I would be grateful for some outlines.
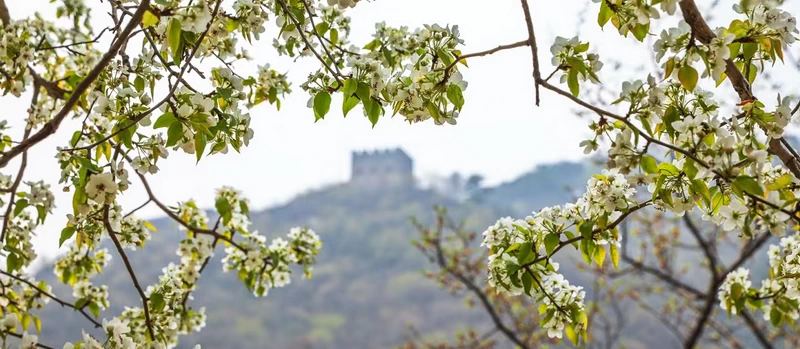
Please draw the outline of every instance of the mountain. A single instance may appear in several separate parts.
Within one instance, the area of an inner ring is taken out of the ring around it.
[[[524,202],[554,204],[568,199],[567,191],[553,189],[538,194],[523,190],[526,180],[521,180],[485,190],[480,200],[455,201],[446,195],[404,184],[381,187],[342,183],[300,195],[287,204],[252,213],[253,227],[269,236],[283,235],[291,226],[303,225],[311,227],[320,234],[324,244],[311,280],[297,276],[290,287],[274,290],[264,299],[256,299],[236,280],[235,275],[223,273],[219,261],[220,250],[202,277],[193,303],[207,306],[208,322],[203,331],[183,338],[180,348],[191,348],[197,342],[208,348],[389,348],[402,342],[410,333],[407,327],[410,323],[430,334],[454,333],[466,326],[484,323],[486,319],[481,312],[466,309],[462,300],[441,291],[435,283],[426,279],[420,272],[428,263],[410,243],[419,234],[410,223],[411,216],[431,223],[433,205],[446,206],[453,217],[467,219],[467,226],[479,232],[501,216],[519,214],[505,203],[507,199],[522,208]],[[131,253],[131,259],[140,281],[145,284],[154,282],[163,266],[178,259],[174,251],[183,235],[171,221],[164,219],[151,221],[158,229],[145,249]],[[81,329],[94,333],[80,315],[51,303],[40,314],[44,325],[42,343],[59,343],[79,340]],[[138,299],[119,259],[115,258],[96,283],[109,285],[112,308],[100,316],[110,317],[122,311],[120,304],[138,304]],[[546,179],[561,186],[581,186],[586,177],[558,172],[575,170],[574,166],[557,165],[532,172],[532,181]],[[53,285],[55,293],[71,299],[71,290],[57,281],[50,268],[43,268],[36,277]]]
[[[319,233],[324,244],[311,280],[305,280],[298,273],[289,287],[271,291],[267,298],[255,299],[237,280],[235,275],[223,273],[219,262],[221,250],[203,274],[193,304],[207,306],[208,325],[200,332],[182,338],[180,348],[191,348],[198,343],[205,348],[285,348],[290,349],[365,348],[389,348],[402,343],[411,333],[407,325],[412,324],[426,336],[448,338],[468,326],[489,327],[489,319],[481,309],[467,309],[462,298],[442,292],[435,283],[425,278],[420,271],[431,266],[410,243],[419,234],[410,223],[411,216],[431,224],[433,205],[446,206],[452,218],[465,220],[469,229],[479,232],[502,216],[523,217],[542,207],[573,201],[584,189],[586,178],[598,169],[589,163],[561,163],[540,166],[512,181],[478,191],[468,200],[457,200],[450,194],[417,188],[412,181],[402,180],[385,183],[376,177],[334,185],[300,195],[283,205],[254,212],[251,217],[254,228],[269,237],[283,235],[292,226],[309,226]],[[131,260],[142,284],[153,284],[165,264],[179,260],[174,251],[183,235],[171,220],[158,219],[151,221],[158,229],[145,249],[131,253]],[[628,323],[623,335],[629,348],[644,348],[679,343],[656,319],[630,305],[623,305]],[[80,315],[51,303],[39,313],[44,325],[41,342],[53,344],[79,340],[82,328],[97,334]],[[100,315],[110,317],[122,311],[120,304],[138,304],[139,300],[118,257],[95,282],[109,285],[113,308]],[[558,256],[564,274],[572,283],[588,287],[592,285],[591,275],[574,267],[581,263],[581,257],[569,248]],[[71,290],[57,281],[50,268],[43,268],[35,277],[53,285],[53,292],[71,301]],[[361,173],[381,174],[377,169],[363,168]],[[686,256],[684,263],[696,263],[698,256]],[[499,348],[512,347],[501,340]],[[700,276],[697,287],[705,287]]]

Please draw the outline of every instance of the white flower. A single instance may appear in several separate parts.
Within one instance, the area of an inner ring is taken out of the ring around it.
[[[89,198],[98,203],[101,204],[105,203],[108,195],[113,195],[117,192],[119,188],[113,177],[112,173],[107,172],[99,174],[93,174],[90,179],[85,188]]]
[[[676,10],[677,4],[681,0],[663,0],[660,5],[662,10],[670,15],[674,14]]]
[[[31,349],[38,348],[38,337],[35,335],[28,334],[27,332],[28,331],[24,332],[21,340],[19,348],[22,349]]]
[[[749,211],[738,199],[732,198],[729,205],[720,208],[719,214],[723,219],[723,230],[730,231],[740,228],[744,226],[745,219]]]
[[[118,318],[114,318],[110,321],[105,320],[107,319],[103,319],[103,327],[106,332],[116,339],[122,335],[130,332],[130,328],[128,326],[127,322],[123,322]]]
[[[584,149],[583,150],[584,154],[589,154],[594,151],[598,149],[598,145],[596,141],[594,140],[587,139],[580,142],[579,146],[583,147]]]

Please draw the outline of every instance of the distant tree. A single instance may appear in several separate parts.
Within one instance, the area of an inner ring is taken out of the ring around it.
[[[291,86],[283,75],[263,64],[255,76],[242,76],[232,65],[248,59],[243,41],[260,43],[269,24],[281,33],[267,39],[280,55],[315,58],[322,67],[298,86],[310,95],[308,105],[317,120],[329,114],[334,94],[341,96],[343,115],[359,105],[372,125],[390,111],[414,123],[454,124],[465,103],[463,92],[467,85],[459,70],[469,59],[526,46],[531,52],[536,105],[544,88],[597,115],[590,126],[595,136],[581,143],[589,153],[608,141],[608,169],[589,179],[586,193],[576,203],[544,209],[525,219],[503,218],[484,233],[483,244],[488,250],[488,285],[508,297],[526,294],[541,308],[543,330],[554,338],[565,334],[576,344],[587,335],[590,314],[584,303],[584,291],[563,278],[549,260],[565,246],[575,245],[590,262],[619,264],[621,235],[618,226],[635,211],[651,206],[680,215],[696,209],[707,219],[751,242],[740,260],[710,279],[708,287],[719,295],[706,298],[702,313],[683,343],[692,348],[701,338],[712,309],[718,305],[734,315],[752,308],[766,314],[773,327],[791,324],[797,316],[800,242],[795,234],[770,247],[770,273],[759,289],[752,287],[747,270],[739,268],[773,235],[780,235],[800,221],[797,211],[800,159],[782,135],[795,111],[784,97],[771,107],[757,99],[751,84],[784,57],[797,32],[795,18],[779,8],[778,0],[741,0],[734,7],[740,18],[715,31],[708,26],[693,0],[600,0],[596,6],[600,27],[614,27],[622,34],[643,41],[653,22],[663,16],[680,14],[686,23],[663,32],[652,50],[658,63],[662,63],[663,76],[623,83],[621,98],[605,108],[581,99],[581,88],[600,81],[601,59],[580,39],[557,38],[550,49],[554,71],[544,76],[528,0],[519,1],[528,31],[525,40],[474,53],[463,54],[458,26],[428,25],[415,31],[378,24],[372,40],[355,46],[349,42],[350,19],[343,14],[348,7],[367,5],[355,0],[229,0],[106,0],[112,25],[96,31],[89,8],[80,0],[53,1],[59,22],[38,16],[16,19],[0,0],[0,87],[8,97],[31,97],[24,129],[12,134],[4,122],[0,146],[0,168],[18,164],[17,174],[0,177],[0,191],[7,194],[0,237],[6,257],[2,283],[3,337],[20,337],[22,347],[45,347],[31,331],[42,323],[30,312],[50,299],[84,314],[89,324],[106,329],[107,338],[98,340],[85,334],[82,341],[64,347],[163,347],[176,345],[179,336],[204,326],[204,312],[188,303],[197,280],[218,242],[226,245],[224,263],[258,297],[289,282],[289,264],[301,264],[308,275],[321,243],[313,231],[300,227],[268,244],[264,237],[248,230],[248,205],[233,188],[219,189],[215,207],[220,218],[213,222],[190,200],[171,207],[159,200],[146,182],[174,150],[201,158],[247,147],[253,135],[248,109],[265,101],[278,107]],[[58,243],[70,243],[70,251],[55,264],[58,278],[74,288],[75,303],[51,294],[49,286],[29,279],[22,272],[36,257],[30,238],[52,210],[55,200],[48,183],[25,180],[29,150],[56,132],[67,118],[79,120],[68,143],[54,153],[62,171],[60,185],[73,195],[72,210]],[[116,196],[135,187],[128,177],[132,168],[148,199],[187,231],[187,238],[179,245],[180,265],[168,266],[157,284],[142,287],[128,261],[125,249],[144,248],[152,226],[133,215],[138,208],[123,210]],[[119,255],[141,300],[116,317],[98,322],[100,310],[109,308],[106,287],[91,282],[113,254]],[[698,87],[701,81],[721,85],[727,79],[740,98],[735,115],[720,117],[718,101]],[[195,64],[197,57],[220,64],[206,71]],[[111,238],[116,254],[99,248],[104,237]],[[636,189],[647,185],[653,194],[642,200]],[[657,149],[667,149],[668,157],[653,156]],[[551,81],[557,74],[567,90]],[[189,75],[205,83],[188,83]]]

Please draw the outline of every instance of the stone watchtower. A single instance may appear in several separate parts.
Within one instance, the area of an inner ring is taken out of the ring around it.
[[[413,173],[413,160],[402,150],[398,148],[391,150],[380,150],[372,152],[352,152],[352,170],[350,183],[361,187],[374,188],[404,186],[410,186],[414,184]]]

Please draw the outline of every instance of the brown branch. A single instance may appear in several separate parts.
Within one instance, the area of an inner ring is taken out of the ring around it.
[[[331,54],[321,36],[316,28],[316,25],[313,18],[314,16],[309,5],[308,4],[307,0],[301,0],[306,10],[311,26],[313,34],[316,36],[322,48],[325,53],[331,60],[333,66],[336,71],[337,75],[342,75],[337,63],[334,59],[334,56]],[[305,31],[301,28],[297,28],[298,32]],[[338,76],[337,79],[338,82]]]
[[[535,84],[535,104],[538,106],[540,102],[540,85],[541,77],[538,58],[538,50],[535,36],[534,29],[529,7],[527,0],[521,0],[521,4],[523,9],[528,33],[528,39],[531,49],[533,69],[533,76]]]
[[[702,236],[700,231],[691,219],[689,214],[684,214],[684,221],[686,225],[689,229],[690,233],[694,236],[706,257],[709,263],[709,268],[713,279],[718,279],[718,272],[716,266],[716,258],[713,254],[712,248],[705,240]]]
[[[75,46],[86,45],[90,44],[97,43],[104,33],[110,29],[109,27],[105,27],[93,40],[88,40],[66,44],[54,46],[50,46],[44,47],[37,46],[36,51],[44,50],[53,50],[63,48],[69,48]]]
[[[763,235],[756,239],[751,241],[751,243],[747,245],[738,258],[724,273],[719,275],[718,280],[721,283],[727,275],[735,270],[744,263],[758,250],[770,239],[772,235],[768,232],[765,232]]]
[[[508,328],[497,312],[493,305],[484,291],[473,282],[463,275],[450,267],[445,259],[441,244],[441,240],[443,232],[443,218],[438,216],[437,221],[436,240],[432,242],[436,252],[436,261],[440,268],[441,268],[454,277],[460,282],[477,297],[499,331],[503,333],[509,340],[521,348],[527,349],[530,347],[520,339],[515,332]]]
[[[22,339],[23,337],[22,335],[14,332],[7,331],[3,331],[3,333],[17,338]],[[36,342],[37,347],[45,349],[54,349],[56,348],[43,344]],[[0,0],[0,3],[2,3],[2,0]]]
[[[673,287],[683,290],[693,295],[699,299],[705,299],[709,297],[706,294],[692,286],[688,285],[659,269],[648,266],[638,261],[623,253],[621,256],[624,261],[632,266],[635,270],[649,274],[654,276]]]
[[[19,169],[15,179],[8,191],[10,194],[9,202],[3,219],[3,223],[2,232],[0,232],[0,243],[5,243],[5,239],[9,226],[12,212],[15,202],[16,192],[22,181],[27,164],[28,156],[27,151],[23,151],[22,157]],[[35,79],[33,84],[34,88],[33,95],[31,101],[31,108],[35,108],[38,101],[39,93],[39,84]],[[31,132],[31,128],[26,128],[23,137],[23,143],[27,140]]]
[[[289,10],[287,5],[284,0],[277,0],[283,10],[293,23],[295,25],[298,32],[301,38],[308,48],[324,66],[334,77],[339,85],[339,87],[344,86],[340,79],[338,75],[313,47],[313,46],[306,36],[304,27],[295,17]]]
[[[219,233],[213,229],[206,229],[194,226],[186,222],[182,219],[166,205],[159,200],[158,200],[144,175],[134,171],[140,179],[144,187],[150,201],[156,204],[165,214],[185,228],[197,234],[210,235],[216,239],[224,241],[244,252],[248,251],[239,244],[232,240],[232,238]],[[126,155],[124,155],[125,160],[130,163],[132,163],[132,159]]]
[[[7,25],[10,23],[10,16],[9,11],[6,5],[4,0],[0,0],[0,22],[2,22],[2,24]]]
[[[708,44],[716,37],[714,33],[704,20],[702,15],[695,4],[694,0],[682,0],[680,4],[684,19],[688,23],[692,30],[693,36],[702,43]],[[726,74],[742,102],[756,99],[752,92],[750,85],[731,59],[726,60]],[[769,153],[776,155],[793,174],[796,178],[800,178],[800,161],[782,146],[780,139],[770,139],[768,146]]]
[[[763,348],[768,349],[772,349],[773,347],[769,340],[767,339],[762,330],[755,322],[750,315],[746,310],[742,310],[740,313],[746,324],[756,338]]]
[[[448,71],[458,64],[462,60],[464,60],[468,58],[481,57],[493,54],[497,52],[530,45],[530,41],[526,39],[526,40],[521,41],[510,44],[504,45],[500,45],[494,48],[488,50],[482,51],[466,54],[460,56],[456,56],[455,60],[449,65],[445,68],[445,71]]]
[[[140,24],[145,11],[149,8],[150,0],[142,0],[136,11],[130,19],[127,25],[119,34],[117,38],[110,47],[97,64],[82,80],[71,94],[62,107],[59,112],[36,133],[29,138],[0,156],[0,168],[4,168],[9,161],[46,138],[55,133],[61,123],[65,118],[73,109],[83,95],[110,63],[119,52],[121,48],[133,30]]]
[[[145,323],[149,333],[151,340],[155,341],[156,339],[153,329],[149,311],[149,307],[148,303],[149,299],[146,295],[143,289],[139,283],[135,273],[127,256],[117,237],[117,233],[113,230],[109,221],[109,213],[110,205],[104,205],[103,212],[103,222],[107,231],[115,246],[124,264],[136,290],[141,298],[145,319]]]
[[[68,152],[80,150],[85,150],[93,148],[111,139],[115,136],[134,126],[145,117],[169,101],[177,90],[179,85],[176,82],[170,89],[165,97],[147,110],[139,114],[130,121],[133,121],[122,127],[121,127],[107,136],[91,144],[80,147],[65,149],[61,149]],[[176,80],[183,81],[182,77],[190,66],[190,62],[196,54],[203,41],[217,17],[218,12],[222,1],[218,1],[212,13],[212,18],[207,25],[206,29],[200,36],[197,41],[198,44],[194,47],[186,63],[182,68]]]
[[[95,328],[101,327],[101,324],[93,318],[87,313],[85,311],[83,307],[79,308],[74,305],[73,303],[67,302],[48,292],[42,289],[28,280],[13,274],[0,269],[0,273],[18,281],[24,283],[33,288],[40,294],[45,296],[51,299],[56,302],[63,307],[67,307],[80,312],[86,319],[92,323]]]

